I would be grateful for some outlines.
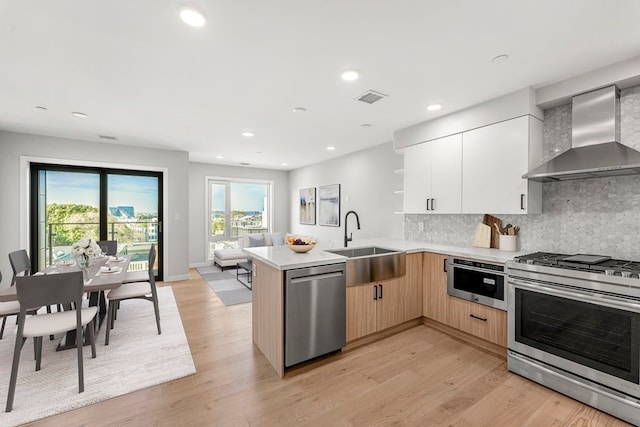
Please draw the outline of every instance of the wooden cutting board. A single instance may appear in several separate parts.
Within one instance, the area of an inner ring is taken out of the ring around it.
[[[491,227],[488,225],[482,223],[477,226],[475,234],[473,239],[472,246],[477,247],[486,248],[490,248],[491,242]]]
[[[482,223],[489,226],[491,228],[490,245],[489,247],[494,248],[499,248],[499,235],[498,231],[494,225],[496,223],[498,227],[502,227],[502,220],[499,218],[488,214],[484,214]]]

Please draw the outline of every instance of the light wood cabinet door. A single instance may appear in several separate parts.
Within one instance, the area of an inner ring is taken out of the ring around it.
[[[381,297],[377,302],[377,322],[378,330],[382,330],[422,316],[422,253],[417,253],[413,254],[407,254],[406,261],[406,276],[378,283],[382,288],[380,293]]]
[[[403,311],[405,314],[403,322],[423,316],[423,253],[407,254],[406,273],[404,287],[404,292]]]
[[[377,306],[375,298],[376,288],[371,284],[365,285],[346,287],[346,340],[348,342],[375,332],[377,331],[376,314]]]
[[[407,254],[406,274],[402,277],[380,282],[372,282],[364,285],[347,287],[347,342],[351,341],[375,332],[383,330],[402,323],[422,316],[422,253]]]
[[[449,311],[447,323],[451,326],[475,336],[502,346],[506,348],[507,342],[507,323],[506,312],[490,307],[453,297],[449,297],[448,306]]]
[[[447,274],[445,270],[446,255],[431,253],[423,253],[423,275],[424,279],[423,290],[423,316],[437,321],[443,323],[447,324],[447,304],[448,300],[447,289]]]
[[[405,282],[404,277],[393,279],[378,283],[379,289],[379,298],[376,302],[377,326],[377,330],[383,330],[401,323],[405,321],[406,315],[404,311],[405,287]]]

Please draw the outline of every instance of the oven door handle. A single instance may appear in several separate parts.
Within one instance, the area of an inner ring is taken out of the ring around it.
[[[626,309],[635,312],[640,313],[640,303],[636,303],[630,302],[626,299],[605,294],[585,292],[577,289],[566,290],[547,284],[535,284],[510,277],[509,276],[508,283],[519,288],[529,290],[533,292],[541,293],[570,299],[580,301],[592,303],[598,305],[605,305],[614,308]]]

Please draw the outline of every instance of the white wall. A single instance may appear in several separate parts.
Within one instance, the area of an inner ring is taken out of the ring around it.
[[[351,209],[359,214],[361,229],[357,230],[355,218],[350,214],[348,228],[354,239],[381,237],[403,238],[403,215],[393,214],[402,210],[402,195],[393,192],[403,188],[403,177],[395,172],[403,167],[403,156],[394,153],[392,143],[388,142],[374,147],[353,153],[331,160],[291,171],[289,181],[290,217],[290,230],[295,233],[314,236],[321,241],[331,240],[342,246],[344,234],[344,216]],[[315,187],[317,200],[319,185],[341,184],[341,192],[340,227],[320,226],[316,218],[316,225],[304,225],[299,223],[299,189]]]
[[[189,231],[188,171],[189,167],[188,156],[186,152],[151,149],[121,145],[116,143],[108,144],[0,131],[0,181],[2,185],[0,189],[0,269],[4,276],[1,287],[10,285],[11,271],[7,253],[23,248],[28,249],[28,205],[29,189],[26,183],[27,176],[21,175],[21,163],[24,157],[40,158],[53,162],[58,158],[62,164],[81,164],[101,165],[134,169],[138,166],[142,168],[157,170],[159,168],[167,171],[165,179],[164,266],[164,281],[188,279],[188,237]]]
[[[190,163],[189,168],[189,263],[191,267],[203,266],[211,264],[207,259],[208,238],[206,218],[207,208],[206,204],[207,198],[206,177],[210,176],[273,181],[273,221],[274,231],[288,232],[289,219],[289,193],[288,180],[289,172],[284,171],[199,163]]]

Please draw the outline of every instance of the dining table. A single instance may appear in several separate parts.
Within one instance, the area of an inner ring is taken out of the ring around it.
[[[54,274],[77,271],[83,271],[84,277],[84,290],[89,296],[88,306],[98,306],[98,313],[94,325],[96,336],[103,322],[107,312],[107,304],[104,292],[121,286],[126,277],[127,272],[131,259],[131,255],[118,255],[116,256],[107,256],[94,259],[92,264],[89,268],[84,270],[80,269],[75,261],[71,260],[57,262],[47,267],[42,271],[34,274]],[[76,347],[76,329],[66,333],[57,347],[57,351]],[[17,297],[15,285],[0,290],[0,302],[16,301]],[[88,336],[85,340],[85,345],[88,344]]]

